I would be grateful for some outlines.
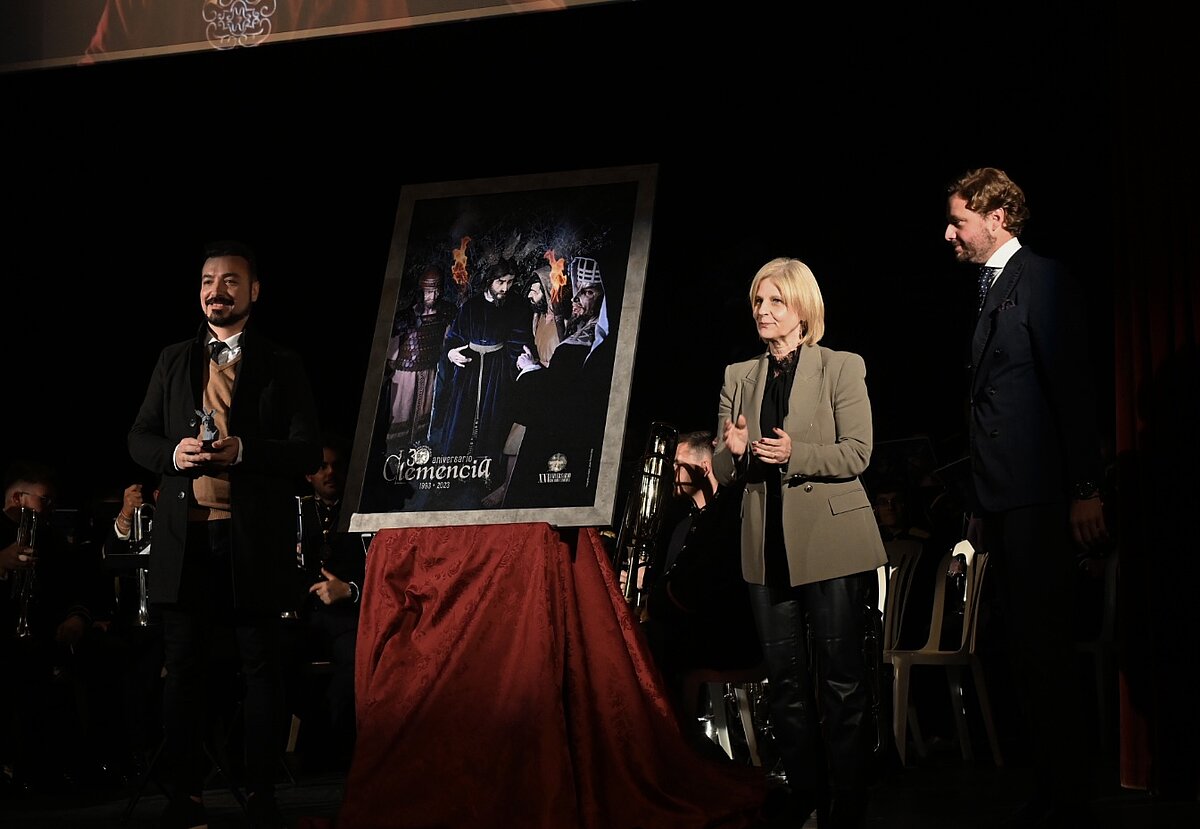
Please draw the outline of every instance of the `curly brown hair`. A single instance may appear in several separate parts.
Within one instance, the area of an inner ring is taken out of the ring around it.
[[[1023,190],[1002,170],[989,166],[968,171],[947,185],[946,192],[948,198],[957,195],[964,199],[969,210],[976,213],[986,213],[999,208],[1005,211],[1004,227],[1014,236],[1019,237],[1029,217]]]

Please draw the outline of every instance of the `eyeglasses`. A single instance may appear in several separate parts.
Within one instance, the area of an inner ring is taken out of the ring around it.
[[[27,491],[18,491],[14,494],[21,496],[27,496],[38,499],[43,509],[50,509],[53,505],[54,501],[52,497],[46,496],[40,494]]]

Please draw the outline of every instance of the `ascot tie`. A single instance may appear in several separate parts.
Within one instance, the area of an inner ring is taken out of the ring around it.
[[[981,312],[984,306],[987,294],[997,274],[1003,269],[999,267],[980,266],[978,280],[978,301],[977,314]]]
[[[210,359],[217,364],[220,354],[229,347],[227,343],[217,340],[216,340],[209,344],[210,352]]]

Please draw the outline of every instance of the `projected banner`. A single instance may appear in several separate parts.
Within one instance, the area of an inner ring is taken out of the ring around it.
[[[411,186],[402,191],[356,435],[346,501],[356,506],[349,529],[360,531],[413,526],[546,522],[558,526],[607,525],[612,519],[649,244],[655,167],[643,166]]]
[[[252,47],[270,43],[312,37],[355,33],[526,12],[548,11],[614,0],[74,0],[68,3],[39,0],[5,0],[0,6],[0,70],[39,68],[184,52]]]

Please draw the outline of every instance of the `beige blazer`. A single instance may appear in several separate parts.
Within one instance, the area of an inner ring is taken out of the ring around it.
[[[815,346],[802,346],[783,428],[792,440],[791,457],[785,466],[777,468],[782,478],[784,537],[792,585],[800,585],[875,569],[887,560],[869,498],[858,478],[868,465],[873,443],[872,414],[865,381],[865,363],[859,355]],[[727,366],[719,404],[714,471],[722,485],[746,481],[742,509],[742,569],[746,582],[765,584],[763,547],[767,484],[753,475],[749,450],[737,463],[723,442],[724,423],[745,414],[750,441],[761,439],[760,417],[769,361],[764,356]]]

